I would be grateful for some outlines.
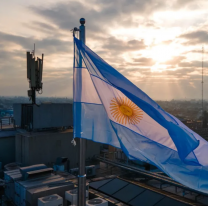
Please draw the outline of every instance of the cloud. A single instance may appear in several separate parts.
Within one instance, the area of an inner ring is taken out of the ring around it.
[[[201,49],[198,49],[198,48],[184,52],[183,54],[188,54],[193,53],[200,54],[201,56],[202,52],[202,46]],[[208,51],[204,50],[204,54],[208,54]]]
[[[79,25],[78,21],[80,17],[86,17],[86,24],[88,28],[88,31],[90,34],[96,31],[96,33],[106,33],[109,27],[119,26],[125,26],[126,28],[139,25],[138,20],[134,18],[135,15],[144,18],[159,10],[169,7],[168,1],[160,0],[131,0],[131,2],[128,0],[116,0],[112,1],[108,0],[92,0],[88,2],[74,1],[59,2],[48,7],[44,7],[30,6],[29,9],[35,13],[43,17],[50,22],[57,25],[59,29],[68,31],[75,27]],[[149,20],[146,24],[146,26],[152,26],[157,27],[153,20]]]
[[[30,9],[31,10],[35,13],[40,15],[46,19],[54,24],[56,24],[59,29],[69,31],[75,27],[79,26],[79,20],[81,16],[85,17],[87,21],[86,23],[89,31],[94,31],[96,27],[96,32],[103,30],[102,28],[101,21],[103,21],[102,16],[103,18],[102,11],[101,13],[97,10],[92,7],[93,6],[88,6],[80,2],[76,1],[72,1],[68,2],[61,2],[54,5],[50,7],[45,8],[43,7],[39,7],[31,6]],[[107,16],[105,17],[107,17],[106,21],[108,21],[115,14],[110,15],[110,11]]]
[[[141,50],[146,48],[146,45],[144,44],[144,40],[136,40],[124,41],[117,39],[114,37],[108,37],[103,44],[102,48],[107,49],[109,52],[114,51],[123,52],[136,51]]]
[[[14,44],[23,47],[21,48],[27,50],[31,50],[32,47],[33,49],[33,44],[35,43],[38,49],[39,50],[41,50],[44,54],[44,52],[49,54],[56,53],[68,52],[72,51],[72,42],[70,41],[63,40],[56,38],[48,38],[38,39],[34,37],[25,37],[11,34],[0,32],[0,41],[2,42],[11,44],[12,43]]]
[[[176,9],[186,8],[194,10],[199,8],[199,2],[202,3],[204,2],[201,0],[181,0],[183,1],[179,0],[174,0],[176,1],[171,1],[173,2],[172,5],[173,8]]]
[[[184,56],[174,56],[173,58],[165,62],[166,63],[164,64],[171,65],[175,66],[179,64],[184,60],[187,58]]]
[[[153,20],[151,19],[140,23],[141,27],[142,26],[148,27],[156,29],[160,29],[160,27],[158,27],[157,23]]]
[[[25,23],[22,25],[33,30],[34,31],[47,34],[48,36],[52,36],[61,37],[63,36],[57,26],[47,22],[48,23],[37,21],[33,21],[29,23]]]
[[[188,40],[183,44],[188,45],[203,44],[206,44],[208,40],[208,31],[202,30],[196,30],[198,31],[194,31],[183,34],[178,37],[181,38]]]
[[[157,62],[151,58],[141,57],[139,58],[135,58],[133,59],[135,63],[136,62],[138,65],[145,66],[152,66]]]
[[[193,61],[187,62],[188,61],[179,63],[179,66],[182,67],[186,67],[187,68],[188,67],[193,69],[194,68],[201,68],[202,66],[202,62],[200,61]],[[204,67],[205,69],[208,65],[208,61],[204,61]]]

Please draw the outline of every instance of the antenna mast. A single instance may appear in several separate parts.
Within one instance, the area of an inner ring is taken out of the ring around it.
[[[203,82],[204,84],[203,79],[203,60],[204,52],[204,48],[202,45],[202,83],[201,81],[202,85],[202,118],[203,116]]]

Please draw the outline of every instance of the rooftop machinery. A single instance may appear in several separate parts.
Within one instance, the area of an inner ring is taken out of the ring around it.
[[[43,85],[42,80],[43,64],[43,60],[44,54],[42,54],[42,59],[38,58],[40,57],[35,58],[35,44],[34,46],[34,50],[31,52],[26,52],[27,62],[27,79],[29,80],[29,84],[30,90],[28,90],[28,95],[30,99],[31,101],[32,99],[32,104],[36,104],[36,91],[40,94],[42,94],[42,87]]]

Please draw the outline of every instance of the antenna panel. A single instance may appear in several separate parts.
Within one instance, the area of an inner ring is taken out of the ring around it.
[[[38,59],[39,63],[39,72],[38,77],[39,75],[38,80],[38,87],[42,89],[42,69],[43,71],[42,66],[43,68],[43,63],[41,59]]]
[[[36,65],[35,58],[32,58],[31,63],[31,85],[30,83],[31,88],[36,87]]]
[[[32,54],[29,53],[31,52],[27,52],[26,57],[27,55],[27,79],[31,80],[31,66]]]

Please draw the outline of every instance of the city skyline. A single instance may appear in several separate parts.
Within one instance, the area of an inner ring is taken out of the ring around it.
[[[72,84],[73,46],[71,29],[79,26],[79,17],[85,17],[86,21],[87,41],[87,45],[120,72],[152,98],[156,100],[187,99],[201,99],[201,72],[202,46],[204,46],[204,98],[208,100],[207,87],[207,64],[208,14],[207,8],[208,4],[205,0],[177,1],[148,0],[144,1],[131,0],[131,5],[128,0],[117,1],[91,0],[87,2],[83,1],[63,1],[57,2],[53,0],[30,2],[23,0],[16,1],[11,0],[0,3],[0,16],[3,22],[0,26],[0,96],[26,96],[29,88],[26,76],[26,51],[32,51],[34,42],[36,45],[36,56],[40,56],[44,52],[43,92],[43,96],[52,96],[72,98]]]

